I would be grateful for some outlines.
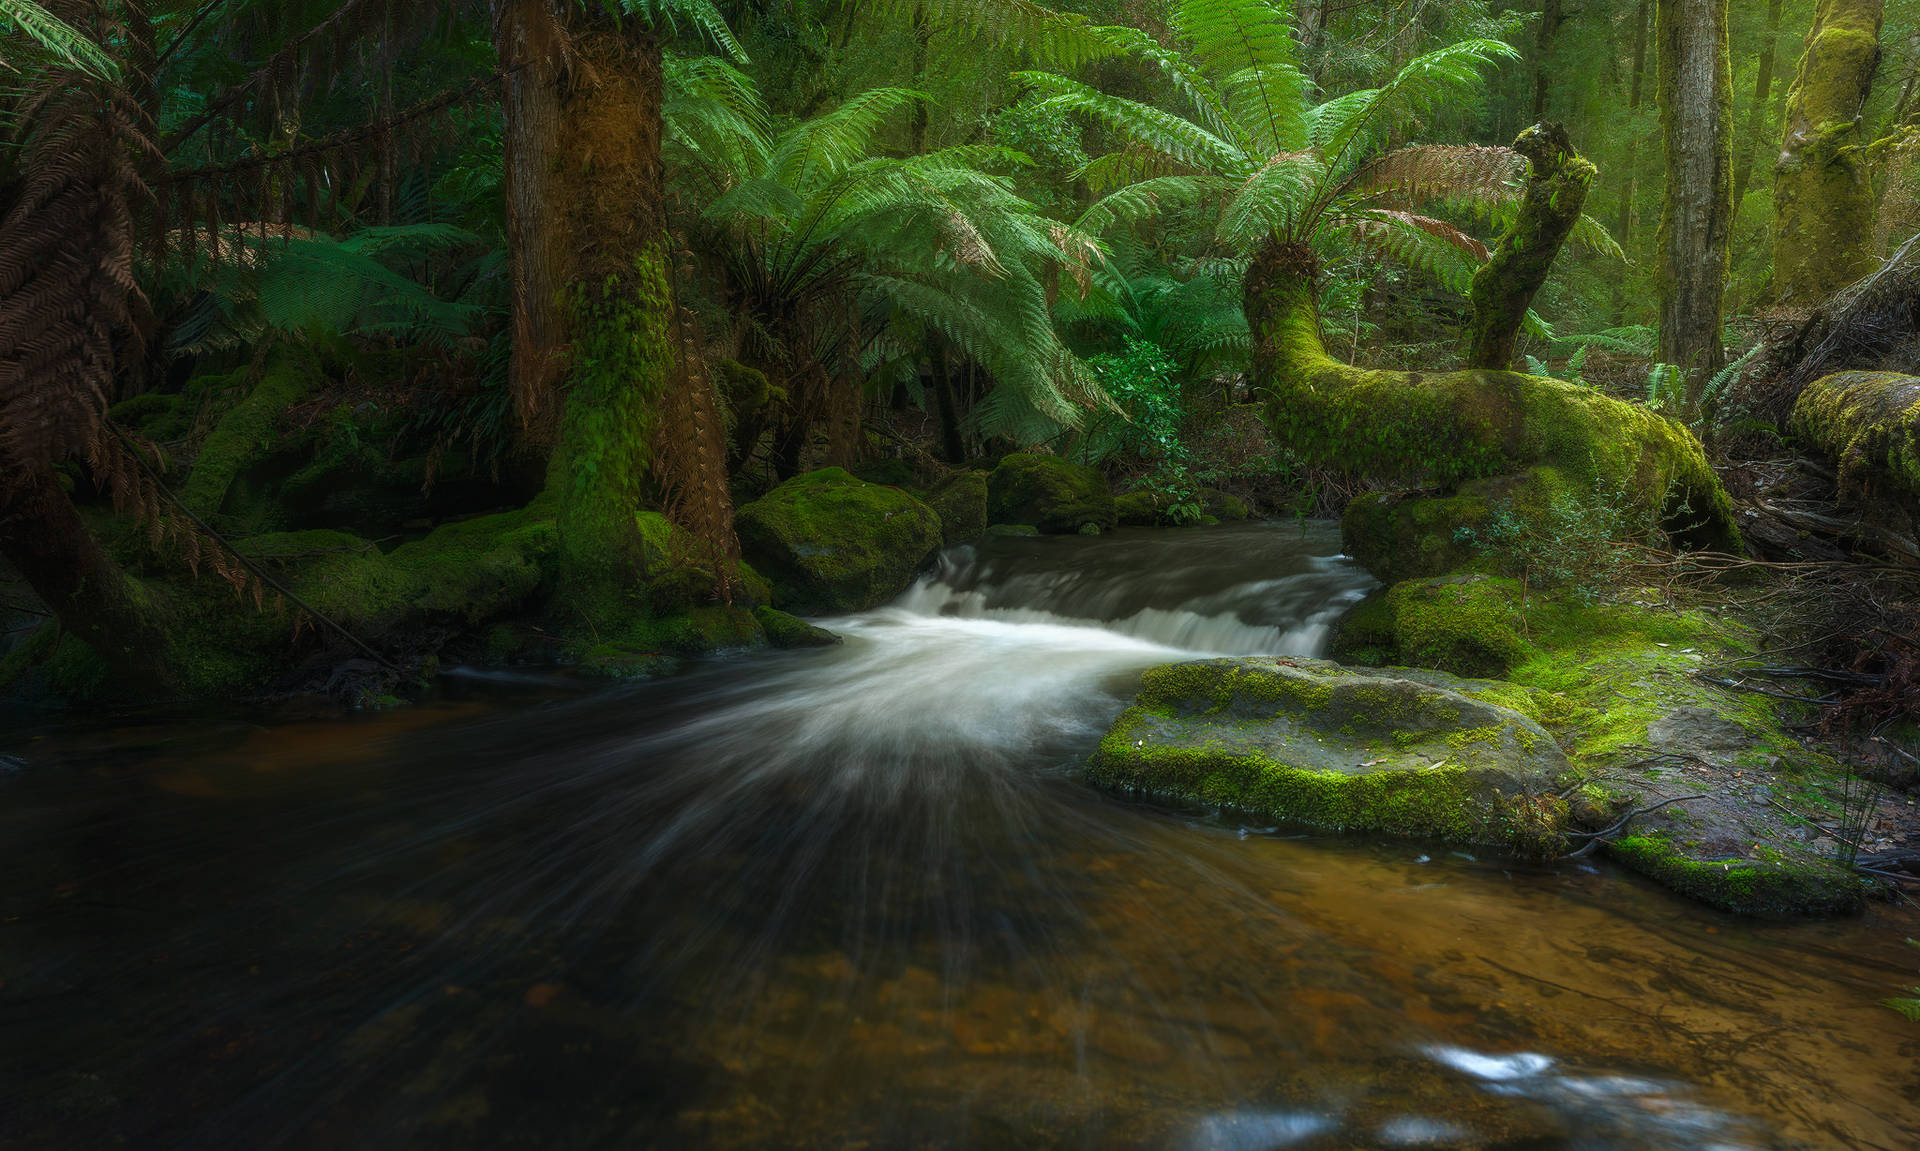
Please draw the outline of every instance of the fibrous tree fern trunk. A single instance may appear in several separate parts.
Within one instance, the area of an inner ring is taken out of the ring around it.
[[[1728,267],[1731,212],[1731,77],[1728,49],[1727,0],[1659,0],[1655,24],[1661,121],[1667,170],[1660,233],[1660,357],[1685,372],[1689,409],[1694,408],[1709,379],[1724,365],[1723,310]]]
[[[1557,124],[1538,124],[1519,135],[1513,148],[1530,162],[1529,178],[1514,223],[1498,243],[1488,262],[1475,272],[1471,284],[1472,318],[1468,329],[1468,367],[1502,369],[1510,366],[1517,338],[1534,297],[1542,287],[1561,248],[1578,223],[1596,168],[1576,153],[1564,129]]]
[[[1774,169],[1774,253],[1776,297],[1789,305],[1813,306],[1872,269],[1875,204],[1870,169],[1862,138],[1861,114],[1880,57],[1879,36],[1884,14],[1884,0],[1820,0],[1802,59],[1789,93],[1780,154]]]
[[[517,326],[532,342],[516,350],[521,411],[537,425],[547,419],[553,431],[547,490],[555,500],[559,541],[559,594],[596,629],[626,615],[648,558],[636,515],[650,503],[653,442],[661,402],[677,371],[662,170],[663,51],[659,37],[596,6],[554,8],[539,0],[524,0],[507,17],[522,20],[553,42],[546,91],[509,92],[510,205],[516,220],[516,281],[531,315]],[[536,67],[527,83],[542,80]]]

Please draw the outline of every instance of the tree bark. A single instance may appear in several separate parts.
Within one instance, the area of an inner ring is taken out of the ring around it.
[[[0,459],[0,545],[0,549],[57,618],[63,630],[92,646],[120,683],[148,693],[171,694],[180,686],[169,667],[166,631],[161,613],[141,588],[104,551],[88,531],[52,469],[14,466],[20,461]]]
[[[1870,166],[1864,154],[1861,115],[1880,56],[1878,39],[1884,15],[1883,0],[1820,0],[1799,67],[1789,92],[1780,153],[1774,168],[1774,295],[1787,306],[1811,307],[1873,269],[1874,201]]]
[[[1735,177],[1732,201],[1733,218],[1737,219],[1749,185],[1755,161],[1765,129],[1767,106],[1770,100],[1776,64],[1778,40],[1781,32],[1783,0],[1769,0],[1768,14],[1757,69],[1754,100],[1750,112],[1738,169]]]
[[[1516,341],[1532,301],[1544,283],[1564,243],[1578,223],[1589,189],[1598,171],[1576,153],[1563,127],[1544,123],[1528,129],[1517,138],[1513,147],[1529,161],[1529,177],[1515,223],[1499,241],[1490,259],[1473,276],[1470,291],[1473,313],[1468,332],[1467,365],[1472,368],[1506,369],[1510,366]]]
[[[662,166],[663,49],[658,36],[597,6],[567,9],[557,33],[564,43],[527,71],[530,85],[547,78],[550,90],[522,92],[509,101],[510,203],[517,217],[516,278],[532,311],[520,326],[533,332],[523,369],[529,382],[558,377],[564,384],[531,409],[537,421],[544,401],[556,405],[547,488],[556,505],[559,596],[598,630],[634,611],[631,591],[650,561],[635,515],[650,504],[652,447],[662,397],[674,381],[680,351],[674,343]],[[519,0],[516,16],[529,21],[556,17],[541,0]]]
[[[1545,119],[1548,107],[1551,72],[1550,63],[1555,43],[1564,19],[1562,0],[1541,0],[1540,21],[1537,28],[1533,75],[1532,118],[1537,123]]]
[[[567,274],[566,242],[552,208],[551,180],[562,115],[563,68],[567,31],[546,0],[494,0],[496,51],[503,69],[502,100],[505,122],[503,180],[514,328],[509,375],[510,386],[527,440],[538,450],[550,449],[557,424],[559,382],[564,370],[565,327],[560,311],[560,291]]]
[[[1645,68],[1652,0],[1639,0],[1636,10],[1629,91],[1629,132],[1635,137],[1627,165],[1628,179],[1620,205],[1615,232],[1616,239],[1623,249],[1630,252],[1634,231],[1636,201],[1639,193],[1642,149],[1638,145],[1637,116],[1643,104]],[[1626,319],[1626,294],[1624,277],[1615,276],[1613,287],[1613,313],[1616,326],[1624,326]]]
[[[1729,226],[1731,214],[1731,81],[1726,0],[1659,0],[1655,19],[1662,132],[1667,169],[1660,237],[1660,357],[1680,368],[1686,377],[1686,414],[1694,414],[1706,384],[1726,362],[1722,334],[1724,294],[1729,265]]]

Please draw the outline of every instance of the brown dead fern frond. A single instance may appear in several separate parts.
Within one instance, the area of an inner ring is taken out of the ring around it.
[[[1375,209],[1353,223],[1352,230],[1361,241],[1377,247],[1395,223],[1410,227],[1444,242],[1483,263],[1489,258],[1489,250],[1483,242],[1454,225],[1445,221],[1411,212],[1391,209]]]
[[[1431,201],[1510,202],[1518,198],[1526,161],[1511,148],[1467,145],[1420,145],[1392,151],[1364,165],[1351,181],[1352,190],[1370,195],[1381,206],[1406,210]]]

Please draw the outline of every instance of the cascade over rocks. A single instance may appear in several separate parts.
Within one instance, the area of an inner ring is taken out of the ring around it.
[[[1116,721],[1089,765],[1089,778],[1100,786],[1338,830],[1371,830],[1461,844],[1491,845],[1526,855],[1559,854],[1567,806],[1551,793],[1570,765],[1553,738],[1532,719],[1475,696],[1485,685],[1435,672],[1369,673],[1318,660],[1248,658],[1211,660],[1160,667],[1147,673],[1137,702]]]
[[[736,520],[744,557],[772,582],[777,607],[806,615],[860,611],[883,604],[903,591],[942,544],[942,518],[930,507],[900,489],[865,483],[839,468],[827,468],[789,480],[759,500],[740,509]]]

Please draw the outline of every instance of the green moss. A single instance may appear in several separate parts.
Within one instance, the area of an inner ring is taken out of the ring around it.
[[[1118,516],[1106,479],[1097,470],[1049,455],[1024,453],[1005,456],[988,478],[988,518],[997,523],[1031,524],[1048,534],[1073,534],[1089,523],[1103,530],[1117,526]]]
[[[898,489],[862,483],[841,469],[829,468],[795,478],[740,510],[736,521],[744,554],[773,582],[776,603],[784,609],[807,613],[858,611],[880,605],[902,592],[941,544],[941,519],[931,508]]]
[[[1820,0],[1799,69],[1788,92],[1782,148],[1774,169],[1774,290],[1784,300],[1806,306],[1817,305],[1876,266],[1873,244],[1875,217],[1873,168],[1860,133],[1863,104],[1880,58],[1879,36],[1884,8],[1883,0]]]
[[[57,623],[50,621],[43,624],[0,656],[0,693],[6,692],[30,670],[47,659],[58,645],[60,630]]]
[[[754,609],[754,617],[765,634],[770,645],[777,648],[793,648],[829,646],[841,643],[840,637],[787,613],[765,606]]]
[[[548,490],[557,500],[556,589],[561,601],[601,628],[614,627],[640,609],[628,591],[647,567],[647,556],[636,515],[647,506],[651,443],[659,404],[674,371],[675,353],[667,323],[672,309],[664,247],[644,244],[629,267],[597,284],[574,284],[566,303],[572,341],[570,378],[556,447],[549,465]]]
[[[201,517],[216,517],[226,503],[230,488],[245,469],[269,455],[279,443],[280,424],[287,411],[317,386],[319,372],[312,357],[301,350],[285,350],[272,356],[243,399],[226,412],[199,447],[186,481],[179,491],[182,504]],[[222,381],[230,386],[247,380],[253,369],[242,369]]]
[[[984,533],[988,525],[988,496],[987,477],[982,473],[969,470],[954,473],[937,483],[926,501],[940,517],[943,541],[951,545],[972,540]]]
[[[1626,866],[1682,894],[1736,914],[1773,918],[1787,918],[1842,914],[1861,909],[1874,886],[1832,863],[1815,860],[1754,859],[1704,860],[1688,858],[1667,837],[1650,835],[1621,838],[1607,845],[1608,854]]]
[[[1490,259],[1475,272],[1470,289],[1473,311],[1467,334],[1467,364],[1477,368],[1505,369],[1510,366],[1516,341],[1535,295],[1544,284],[1561,249],[1579,221],[1586,196],[1598,172],[1592,164],[1575,154],[1564,130],[1557,125],[1536,124],[1521,133],[1513,148],[1529,160],[1529,175],[1519,207],[1508,230],[1498,239]]]
[[[1114,499],[1116,518],[1119,524],[1133,526],[1152,526],[1158,523],[1160,517],[1162,501],[1156,493],[1149,491],[1136,491],[1123,494]]]
[[[167,443],[184,439],[191,428],[191,414],[182,396],[178,394],[146,393],[115,404],[110,410],[110,417],[118,425],[156,443]]]
[[[1790,424],[1792,432],[1817,447],[1837,463],[1843,493],[1885,497],[1909,504],[1920,498],[1920,377],[1878,372],[1844,372],[1824,377],[1807,386],[1796,403]]]

